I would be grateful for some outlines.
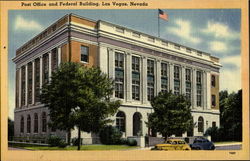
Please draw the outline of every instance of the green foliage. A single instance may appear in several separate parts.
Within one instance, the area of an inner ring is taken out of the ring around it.
[[[111,101],[110,98],[113,92],[113,81],[109,79],[107,75],[101,72],[100,68],[88,68],[80,65],[80,64],[71,62],[67,62],[60,65],[59,69],[53,73],[51,78],[51,82],[42,88],[42,96],[41,94],[42,102],[50,109],[51,126],[57,129],[70,131],[72,129],[77,126],[79,130],[87,132],[98,132],[103,126],[112,121],[107,117],[114,115],[120,105],[120,101]],[[80,139],[80,132],[78,136]]]
[[[54,136],[50,136],[47,141],[48,143],[51,147],[54,147],[59,146],[57,147],[62,147],[62,148],[67,146],[67,145],[64,140],[63,141],[60,137]]]
[[[228,95],[227,92],[224,91],[220,92],[220,122],[221,126],[220,130],[222,131],[223,138],[222,136],[221,141],[229,141],[227,140],[233,141],[231,140],[238,141],[242,141],[242,90],[240,90],[236,93],[234,93],[234,92]]]
[[[127,145],[132,146],[136,146],[137,145],[137,141],[134,139],[127,139]]]
[[[79,141],[78,142],[78,138],[73,138],[71,142],[72,142],[73,146],[77,146]],[[82,140],[81,138],[80,143],[82,146]]]
[[[14,134],[14,121],[9,118],[8,119],[8,138],[9,142],[11,140],[13,140]]]
[[[165,138],[165,139],[169,136],[175,134],[180,134],[185,132],[190,128],[192,128],[193,122],[191,114],[190,103],[191,102],[187,101],[185,96],[181,95],[175,95],[170,92],[172,91],[168,92],[160,92],[151,102],[151,104],[154,110],[154,112],[150,114],[148,120],[147,124],[149,128],[153,129],[153,130],[161,133]]]
[[[102,128],[99,135],[100,135],[100,140],[102,144],[113,145],[121,143],[122,132],[118,131],[120,130],[110,125],[108,126],[104,126],[106,127]]]

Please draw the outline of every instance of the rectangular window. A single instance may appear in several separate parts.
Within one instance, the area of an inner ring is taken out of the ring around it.
[[[21,106],[24,106],[25,104],[25,98],[26,92],[25,85],[26,81],[25,83],[26,70],[25,66],[22,66],[21,71]]]
[[[85,46],[81,46],[81,61],[83,62],[87,62],[85,63],[89,62],[89,47]]]
[[[49,59],[48,54],[45,54],[43,57],[43,78],[42,76],[43,80],[43,84],[47,84],[49,80]]]
[[[57,69],[58,63],[58,57],[57,48],[55,48],[52,50],[51,57],[51,71],[53,72]]]
[[[178,66],[174,66],[174,94],[179,95],[180,93],[180,67]]]
[[[20,107],[19,106],[19,80],[20,82],[19,78],[20,74],[19,76],[19,70],[20,69],[16,70],[16,108]]]
[[[216,106],[216,96],[214,95],[212,95],[212,106]]]
[[[212,87],[215,87],[216,86],[216,82],[215,75],[212,75],[211,78],[211,83]]]
[[[196,74],[196,79],[197,83],[196,81],[197,91],[197,106],[201,106],[202,104],[202,72],[201,71],[197,71]]]
[[[191,100],[191,88],[192,90],[191,85],[191,70],[190,69],[186,69],[185,72],[186,72],[185,76],[186,88],[186,97],[190,102]]]
[[[140,58],[138,57],[132,56],[132,99],[136,100],[140,100],[140,69],[139,71],[140,67]]]
[[[212,127],[216,127],[216,122],[212,122]]]
[[[148,101],[151,101],[153,99],[154,95],[154,61],[152,60],[147,60],[147,93]]]
[[[124,98],[124,55],[123,53],[115,52],[115,97],[120,98]]]
[[[164,63],[161,63],[161,91],[166,92],[168,91],[168,64]]]
[[[32,80],[33,82],[32,78],[33,74],[32,68],[33,69],[31,61],[29,64],[28,62],[28,104],[32,104]]]
[[[35,60],[35,81],[34,79],[35,83],[35,102],[39,102],[40,100],[40,60],[39,58]]]

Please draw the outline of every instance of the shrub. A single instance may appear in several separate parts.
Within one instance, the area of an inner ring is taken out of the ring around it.
[[[131,146],[136,146],[137,145],[137,141],[134,139],[128,139],[127,142],[128,145]]]
[[[119,144],[124,145],[128,144],[127,143],[127,139],[125,138],[121,138],[119,142]]]
[[[68,145],[67,144],[64,140],[61,139],[59,143],[58,147],[63,148],[64,148]]]
[[[109,145],[114,144],[119,144],[120,140],[122,136],[122,132],[121,132],[116,128],[110,125],[109,126],[105,126],[102,130],[101,128],[100,135],[99,134],[101,143]]]
[[[53,147],[59,146],[60,147],[66,147],[67,143],[66,145],[65,141],[63,141],[60,137],[56,136],[50,136],[47,141],[50,146]]]
[[[223,132],[220,128],[216,127],[211,127],[207,129],[205,133],[205,137],[206,136],[210,135],[211,137],[211,141],[215,141],[213,142],[219,141],[223,141]]]

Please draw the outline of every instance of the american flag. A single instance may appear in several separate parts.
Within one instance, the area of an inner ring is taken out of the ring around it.
[[[159,14],[159,18],[160,18],[167,21],[168,19],[168,15],[163,11],[159,9],[158,8]]]

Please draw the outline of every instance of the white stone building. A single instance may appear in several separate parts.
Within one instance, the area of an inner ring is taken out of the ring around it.
[[[145,123],[149,114],[153,111],[149,100],[162,90],[171,90],[177,94],[185,94],[191,100],[192,108],[192,114],[195,126],[194,128],[184,135],[202,135],[207,128],[220,125],[219,118],[219,70],[221,66],[218,58],[214,57],[207,53],[172,42],[121,26],[100,20],[96,21],[90,20],[73,14],[69,14],[60,19],[21,47],[16,52],[16,57],[12,59],[16,64],[16,93],[15,124],[15,136],[17,140],[28,140],[32,141],[47,137],[51,134],[55,134],[65,138],[67,133],[48,128],[47,124],[49,120],[49,110],[40,103],[39,94],[39,90],[43,84],[48,82],[52,72],[62,62],[70,61],[82,63],[88,66],[99,66],[102,71],[106,73],[115,80],[115,91],[113,97],[122,101],[122,104],[117,114],[111,118],[115,120],[114,125],[124,132],[124,137],[136,136],[140,135],[144,136],[150,132]],[[96,143],[96,135],[83,133],[84,143]],[[72,137],[76,137],[76,131],[72,131]]]

